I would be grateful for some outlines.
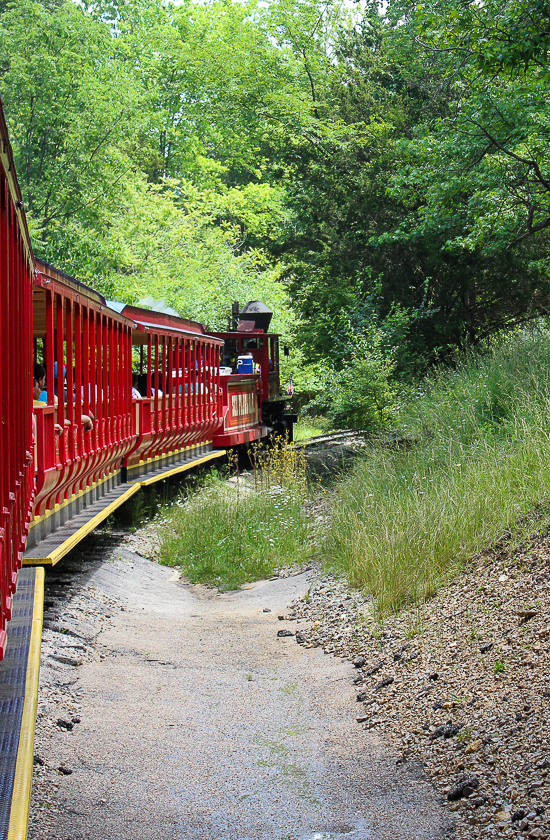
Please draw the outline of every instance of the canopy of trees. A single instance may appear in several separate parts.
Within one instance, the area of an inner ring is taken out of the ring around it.
[[[300,390],[313,396],[323,388],[336,395],[332,407],[337,414],[352,394],[357,425],[388,419],[396,382],[406,382],[437,360],[452,361],[457,351],[545,314],[550,304],[550,107],[548,103],[550,20],[549,0],[447,0],[364,2],[352,8],[340,0],[207,0],[96,0],[0,0],[0,85],[36,253],[112,297],[137,302],[147,296],[164,300],[184,314],[222,327],[233,299],[263,298],[277,313],[276,325],[294,345],[291,368]]]

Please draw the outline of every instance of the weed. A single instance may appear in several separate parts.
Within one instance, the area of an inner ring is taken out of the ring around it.
[[[431,596],[450,574],[456,574],[468,557],[490,546],[505,533],[510,533],[509,550],[528,533],[547,526],[550,519],[548,500],[550,496],[550,436],[547,423],[550,412],[550,333],[543,330],[522,332],[489,353],[468,356],[452,371],[435,373],[422,386],[422,396],[401,410],[401,432],[414,442],[407,450],[387,446],[387,440],[372,441],[368,453],[333,493],[333,512],[324,545],[325,556],[345,571],[352,586],[369,590],[375,597],[377,610],[383,615],[408,602],[420,602]]]
[[[469,726],[464,726],[460,731],[457,736],[457,740],[462,743],[466,742],[470,739],[473,729]]]
[[[168,514],[163,533],[160,560],[167,565],[181,565],[182,571],[190,581],[216,586],[221,590],[236,588],[245,582],[272,576],[275,567],[304,560],[311,555],[313,530],[304,506],[306,490],[305,465],[286,451],[291,448],[282,444],[272,452],[262,453],[262,468],[257,468],[258,473],[254,486],[240,478],[232,485],[217,476],[210,476],[200,489],[181,497]]]
[[[504,672],[506,667],[504,662],[501,660],[497,660],[494,665],[494,672],[496,673],[500,673]]]
[[[294,426],[294,430],[293,437],[296,442],[303,441],[315,436],[320,435],[326,432],[328,428],[328,421],[322,417],[317,417],[301,416],[298,421]]]

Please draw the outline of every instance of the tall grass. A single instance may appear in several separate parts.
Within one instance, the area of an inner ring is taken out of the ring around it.
[[[265,453],[256,452],[257,466],[254,475],[230,483],[218,477],[212,479],[201,489],[182,499],[171,511],[164,534],[161,550],[161,562],[170,565],[180,565],[185,576],[192,582],[217,586],[221,591],[236,588],[246,582],[271,576],[276,567],[302,562],[310,555],[312,548],[312,526],[304,507],[305,491],[305,463],[287,446],[281,445]]]
[[[468,556],[495,542],[506,532],[517,533],[525,526],[522,519],[536,508],[546,521],[550,494],[550,333],[544,330],[520,333],[488,354],[466,357],[453,372],[438,372],[423,383],[422,393],[401,414],[404,439],[398,447],[377,442],[335,493],[333,514],[324,545],[327,558],[345,570],[353,584],[373,592],[380,613],[397,609],[404,602],[422,599],[432,594],[446,574],[458,568]]]

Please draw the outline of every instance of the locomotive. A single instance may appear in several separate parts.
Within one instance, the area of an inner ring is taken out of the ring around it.
[[[256,300],[241,309],[235,304],[232,321],[225,332],[209,332],[204,325],[172,314],[107,300],[102,295],[33,255],[4,117],[0,105],[0,298],[3,312],[10,315],[0,321],[0,378],[2,399],[0,503],[0,660],[4,651],[18,569],[24,564],[54,564],[140,487],[225,455],[227,448],[246,447],[280,433],[291,441],[295,416],[287,410],[288,398],[280,394],[279,335],[269,332],[272,311]]]
[[[291,443],[293,439],[293,427],[298,415],[288,412],[288,395],[281,394],[279,366],[279,334],[269,332],[273,312],[260,301],[252,301],[240,310],[237,302],[233,304],[232,318],[227,332],[215,332],[211,334],[225,341],[222,353],[222,369],[234,372],[239,359],[251,358],[253,369],[258,370],[259,378],[257,386],[264,430],[262,437],[266,435],[283,437]],[[284,347],[284,352],[288,355],[288,348]]]

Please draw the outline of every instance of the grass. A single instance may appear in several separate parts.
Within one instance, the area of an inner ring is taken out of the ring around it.
[[[323,417],[309,417],[305,415],[301,415],[294,427],[294,442],[300,442],[315,436],[321,435],[326,433],[329,427],[328,421]]]
[[[324,553],[330,562],[345,570],[352,584],[367,589],[375,596],[377,609],[381,615],[397,609],[403,604],[428,598],[449,574],[458,570],[469,556],[502,540],[519,539],[549,522],[550,478],[550,334],[545,330],[520,333],[488,354],[467,357],[452,372],[438,372],[424,382],[417,399],[403,410],[401,417],[404,448],[374,440],[366,457],[357,463],[351,475],[340,484],[334,496],[332,518],[325,538]]]
[[[312,550],[312,525],[304,509],[305,467],[290,448],[283,444],[270,452],[256,453],[258,463],[255,475],[248,481],[240,480],[233,484],[215,476],[201,489],[180,500],[169,515],[161,550],[161,562],[170,565],[180,565],[185,576],[192,582],[216,586],[222,591],[237,588],[246,582],[272,576],[275,568],[305,560]]]

